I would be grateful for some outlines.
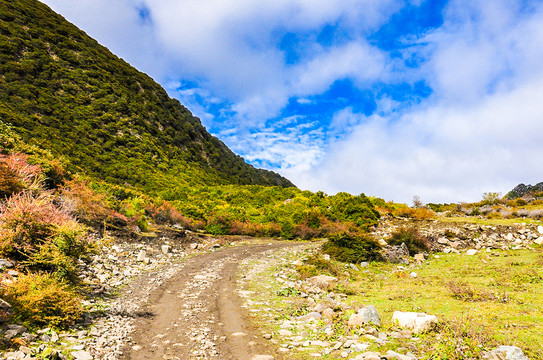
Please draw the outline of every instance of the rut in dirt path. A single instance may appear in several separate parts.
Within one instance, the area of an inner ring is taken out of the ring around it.
[[[239,262],[251,256],[262,254],[267,251],[294,245],[282,243],[275,243],[267,245],[253,245],[228,248],[192,258],[169,280],[161,285],[142,308],[143,316],[136,320],[132,341],[125,350],[122,359],[138,360],[163,359],[214,359],[229,360],[274,359],[271,355],[273,349],[269,348],[260,335],[252,326],[247,311],[241,307],[241,301],[235,289],[235,281]]]

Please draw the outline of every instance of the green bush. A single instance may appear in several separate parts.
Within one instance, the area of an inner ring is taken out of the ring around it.
[[[296,270],[300,275],[302,279],[322,274],[334,276],[338,277],[341,273],[339,268],[331,262],[326,260],[319,256],[312,256],[305,260],[303,265],[297,266]]]
[[[382,260],[382,256],[380,252],[381,248],[379,244],[373,239],[367,235],[356,235],[345,232],[330,235],[327,242],[323,245],[322,250],[325,253],[330,254],[330,256],[339,261],[351,263],[356,263],[364,261],[377,261]]]
[[[390,245],[400,245],[405,242],[410,254],[414,254],[422,252],[426,252],[431,250],[431,244],[428,238],[420,234],[419,230],[415,227],[403,227],[398,230],[392,233],[391,236],[386,242]]]
[[[66,283],[60,280],[52,274],[42,273],[36,274],[20,275],[16,281],[8,285],[4,285],[1,291],[2,297],[12,305],[15,319],[32,326],[49,326],[66,327],[72,325],[80,319],[83,312],[80,296]]]

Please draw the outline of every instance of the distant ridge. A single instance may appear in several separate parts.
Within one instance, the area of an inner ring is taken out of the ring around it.
[[[534,196],[536,193],[543,192],[543,182],[541,182],[534,185],[528,185],[522,184],[522,183],[518,185],[506,195],[507,198],[512,199],[522,197],[527,195]]]
[[[138,71],[43,4],[35,0],[0,0],[0,120],[11,125],[28,143],[35,144],[69,160],[74,170],[115,183],[128,184],[150,191],[174,184],[185,186],[192,185],[246,184],[294,186],[289,180],[273,172],[254,168],[234,153],[222,142],[209,134],[199,121],[178,101],[169,97],[164,89],[147,75]]]

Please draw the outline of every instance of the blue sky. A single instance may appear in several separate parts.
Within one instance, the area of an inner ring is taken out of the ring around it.
[[[200,118],[207,129],[252,164],[277,171],[292,180],[298,187],[315,191],[360,193],[408,203],[417,195],[425,202],[454,202],[479,200],[484,192],[506,192],[519,183],[543,182],[543,135],[543,104],[538,95],[543,93],[543,1],[423,0],[275,0],[271,2],[242,0],[45,0],[47,4],[137,68],[149,74]]]

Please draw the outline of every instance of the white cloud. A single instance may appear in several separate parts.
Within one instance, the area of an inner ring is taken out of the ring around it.
[[[521,182],[532,183],[543,181],[543,173],[539,160],[543,151],[541,136],[543,132],[543,102],[539,99],[543,89],[543,63],[539,62],[543,45],[543,30],[535,25],[543,21],[541,9],[535,9],[527,15],[516,12],[514,8],[492,4],[492,12],[488,9],[485,2],[452,1],[444,26],[425,37],[427,64],[422,70],[435,92],[431,97],[403,112],[388,111],[369,117],[354,113],[349,108],[337,113],[334,119],[338,125],[354,125],[354,131],[343,140],[332,143],[323,161],[309,171],[292,170],[288,174],[294,182],[314,190],[362,192],[409,203],[414,195],[419,195],[425,202],[449,202],[479,200],[484,192],[491,191],[505,192]]]

